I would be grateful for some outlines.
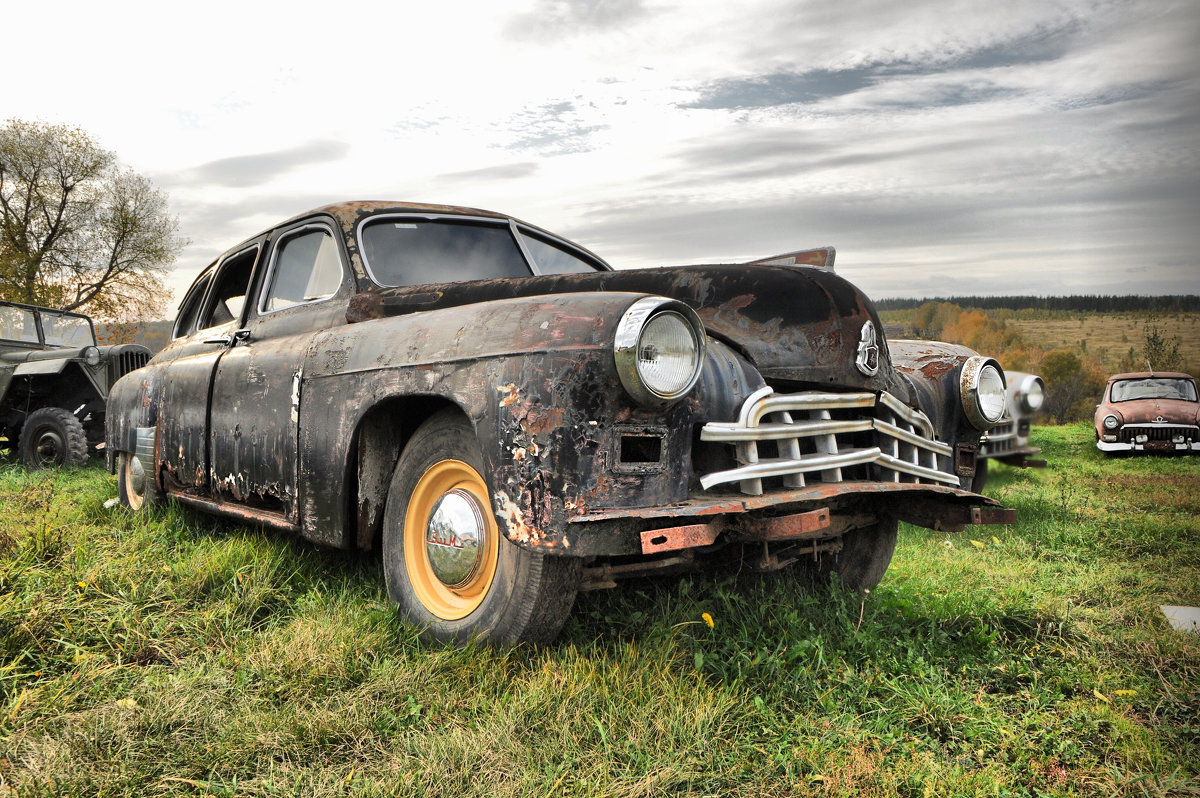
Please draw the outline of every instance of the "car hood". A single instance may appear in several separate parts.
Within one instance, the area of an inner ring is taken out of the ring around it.
[[[1110,403],[1107,407],[1119,414],[1125,424],[1164,422],[1194,424],[1200,411],[1200,404],[1183,400],[1167,399],[1137,399],[1116,403]]]
[[[353,298],[346,319],[352,322],[387,316],[461,306],[472,303],[549,294],[618,291],[658,295],[680,300],[695,309],[710,335],[732,345],[767,378],[868,390],[886,390],[908,400],[911,391],[893,369],[878,317],[868,298],[848,281],[831,272],[816,268],[738,264],[676,267],[451,283],[370,290]],[[865,375],[854,365],[866,322],[873,323],[879,369],[875,375]]]

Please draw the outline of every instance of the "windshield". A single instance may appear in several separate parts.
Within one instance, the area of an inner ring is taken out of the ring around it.
[[[90,320],[86,317],[41,311],[42,325],[46,344],[52,346],[79,347],[96,344]]]
[[[1190,380],[1179,378],[1156,378],[1121,380],[1113,384],[1110,397],[1112,402],[1120,402],[1141,399],[1168,399],[1190,401],[1197,401],[1196,385]]]
[[[375,281],[384,286],[408,286],[438,283],[530,276],[531,272],[507,223],[385,217],[366,223],[361,232],[363,251],[368,270]]]
[[[36,344],[39,340],[33,311],[23,308],[8,306],[0,306],[0,338]]]

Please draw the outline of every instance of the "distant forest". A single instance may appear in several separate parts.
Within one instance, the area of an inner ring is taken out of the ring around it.
[[[1008,296],[981,297],[971,296],[940,298],[900,298],[876,300],[874,304],[879,311],[915,309],[928,302],[946,302],[965,308],[973,308],[981,310],[996,310],[1000,309],[1108,313],[1138,312],[1167,313],[1200,312],[1200,295],[1140,296],[1136,295],[1116,296],[1078,295],[1059,297]]]

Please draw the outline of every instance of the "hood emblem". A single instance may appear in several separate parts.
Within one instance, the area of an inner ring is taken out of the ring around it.
[[[869,319],[862,327],[857,349],[856,366],[860,372],[867,376],[873,376],[879,371],[879,347],[877,341],[877,336],[874,324]]]

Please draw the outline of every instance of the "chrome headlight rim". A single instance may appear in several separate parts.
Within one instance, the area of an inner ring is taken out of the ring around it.
[[[1044,406],[1045,398],[1045,382],[1037,375],[1028,375],[1021,382],[1018,390],[1018,394],[1022,410],[1027,413],[1036,413]]]
[[[625,390],[638,404],[650,408],[660,408],[673,403],[689,393],[699,380],[706,356],[706,333],[702,322],[691,307],[677,300],[650,296],[637,300],[625,310],[617,326],[614,338],[614,359],[618,376]],[[639,354],[642,336],[651,322],[665,314],[672,314],[681,318],[686,324],[692,339],[693,349],[691,369],[687,380],[677,389],[669,392],[660,390],[647,382],[639,368]]]
[[[101,355],[99,349],[94,345],[88,345],[83,348],[80,353],[80,357],[84,360],[85,364],[90,367],[95,367],[99,365],[101,361]]]
[[[1116,430],[1122,425],[1117,415],[1110,413],[1105,416],[1102,421],[1102,426],[1107,430],[1112,431]]]
[[[995,426],[1003,417],[1007,403],[1006,381],[1002,367],[995,359],[981,356],[974,356],[967,359],[962,368],[960,382],[960,392],[962,404],[968,420],[977,430],[986,431]]]

